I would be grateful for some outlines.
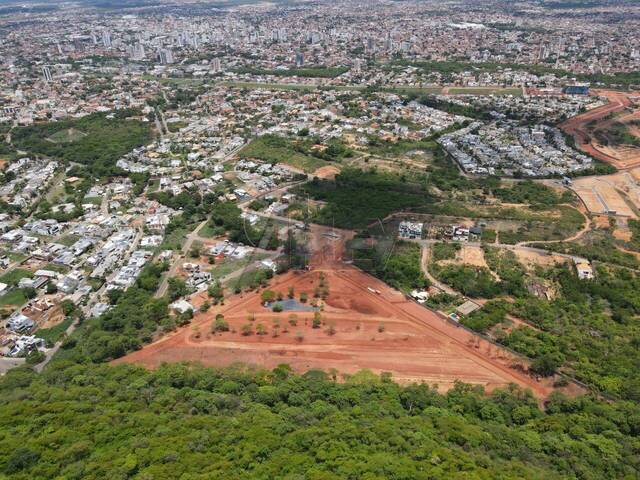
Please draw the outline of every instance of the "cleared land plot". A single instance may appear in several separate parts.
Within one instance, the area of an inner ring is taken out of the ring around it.
[[[523,248],[517,248],[513,250],[519,262],[525,266],[530,268],[534,268],[537,266],[549,267],[567,262],[567,258],[556,255],[533,251]]]
[[[395,156],[392,158],[383,158],[377,155],[367,155],[369,154],[360,155],[344,161],[347,165],[363,169],[374,168],[381,171],[396,172],[404,172],[408,170],[415,170],[424,171],[431,162],[433,158],[431,152],[425,150],[421,150],[413,155],[405,155]]]
[[[614,214],[636,218],[635,213],[625,200],[618,189],[622,186],[621,190],[628,190],[628,197],[636,206],[640,205],[640,190],[634,183],[630,184],[628,175],[622,173],[618,173],[613,175],[598,177],[586,177],[574,180],[573,189],[580,197],[590,212],[597,214]]]
[[[547,396],[552,387],[537,382],[530,377],[509,367],[515,359],[491,344],[481,341],[477,348],[467,345],[474,335],[450,324],[432,312],[406,299],[398,292],[355,268],[346,268],[341,270],[323,270],[330,292],[321,316],[323,324],[320,328],[312,328],[313,312],[297,312],[296,326],[288,324],[289,313],[275,313],[263,307],[258,293],[237,295],[227,300],[224,306],[196,316],[193,324],[117,361],[138,363],[153,368],[167,361],[193,360],[208,365],[222,366],[238,362],[261,365],[270,369],[284,362],[300,373],[313,368],[329,369],[334,368],[343,373],[354,373],[364,368],[377,372],[391,372],[395,380],[404,383],[424,381],[446,391],[457,380],[482,385],[490,389],[514,382],[533,389],[538,396]],[[279,277],[271,289],[286,296],[290,285],[298,294],[304,290],[311,295],[319,281],[320,271],[291,273]],[[231,328],[231,332],[211,333],[211,325],[217,313],[222,313]],[[268,332],[264,335],[241,335],[242,326],[249,323],[254,331],[260,323]],[[280,326],[277,336],[273,336],[273,324],[278,319]],[[255,321],[248,321],[247,315],[254,315]],[[204,298],[193,299],[197,306]]]
[[[331,165],[322,167],[313,172],[313,176],[323,179],[331,179],[331,180],[335,179],[335,176],[340,173],[340,168],[336,166]]]
[[[459,250],[456,253],[455,259],[446,260],[439,262],[442,264],[452,263],[459,264],[463,264],[480,267],[489,268],[484,257],[484,253],[481,247],[468,245],[463,244]]]

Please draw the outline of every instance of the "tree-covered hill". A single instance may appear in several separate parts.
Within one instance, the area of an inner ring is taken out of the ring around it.
[[[517,389],[487,395],[461,384],[443,396],[426,386],[403,387],[363,371],[345,383],[336,383],[317,370],[298,377],[282,366],[272,372],[231,369],[219,371],[181,365],[165,366],[152,373],[133,366],[82,366],[59,362],[40,375],[21,368],[10,372],[0,382],[0,477],[16,479],[185,479],[371,479],[581,479],[638,478],[639,455],[640,409],[632,403],[603,404],[585,397],[574,401],[558,396],[550,401],[544,414],[531,396]]]

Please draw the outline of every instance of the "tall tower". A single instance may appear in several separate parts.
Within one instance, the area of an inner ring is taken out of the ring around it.
[[[158,54],[160,62],[160,63],[165,64],[172,64],[174,61],[172,51],[169,49],[161,49]]]
[[[50,68],[48,66],[44,66],[42,69],[43,77],[46,82],[49,83],[53,81],[53,79]]]
[[[103,46],[109,49],[112,45],[111,35],[109,31],[105,29],[102,33],[102,38]]]

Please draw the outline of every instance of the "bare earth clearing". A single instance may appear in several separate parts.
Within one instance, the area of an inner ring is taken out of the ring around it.
[[[349,232],[336,231],[340,239],[327,235],[328,229],[312,227],[314,255],[310,272],[290,272],[275,279],[269,289],[282,294],[286,298],[289,287],[293,287],[297,299],[301,292],[307,292],[311,298],[320,281],[320,274],[324,274],[329,291],[321,316],[323,325],[319,328],[312,328],[313,311],[298,311],[295,326],[289,322],[291,312],[275,313],[262,306],[259,291],[229,297],[224,305],[196,315],[191,325],[184,327],[152,344],[117,361],[137,363],[153,369],[164,362],[196,361],[208,366],[224,366],[239,362],[271,368],[286,362],[298,373],[315,368],[349,374],[367,368],[377,373],[391,372],[395,380],[402,383],[421,382],[438,385],[440,390],[447,390],[457,380],[485,386],[488,390],[514,383],[531,389],[538,398],[544,398],[552,391],[551,380],[538,381],[525,373],[526,365],[505,351],[450,323],[435,313],[411,301],[382,282],[352,266],[342,263],[343,241]],[[232,331],[211,334],[212,323],[217,313],[222,313]],[[247,324],[265,326],[266,335],[242,335],[241,326]],[[202,297],[191,299],[196,306],[205,301]],[[273,332],[274,321],[280,321],[277,336]]]
[[[638,218],[633,207],[640,210],[640,186],[638,180],[640,176],[640,167],[626,171],[622,171],[609,175],[579,178],[574,181],[572,188],[580,197],[589,211],[595,214],[613,214],[625,217]]]

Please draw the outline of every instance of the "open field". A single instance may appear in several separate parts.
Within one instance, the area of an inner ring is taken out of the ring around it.
[[[319,168],[313,172],[313,176],[323,179],[328,179],[332,180],[335,179],[335,176],[340,173],[340,167],[333,165],[324,166]]]
[[[54,143],[71,143],[79,140],[86,136],[85,132],[72,128],[67,129],[56,132],[46,139]]]
[[[254,139],[237,153],[240,158],[255,158],[267,162],[274,163],[283,163],[302,170],[306,172],[311,172],[328,165],[326,161],[320,159],[300,152],[296,150],[291,142],[283,138],[279,138],[271,136],[262,136]]]
[[[567,258],[549,253],[544,253],[522,248],[516,248],[512,250],[515,254],[519,262],[530,269],[538,266],[549,267],[553,266],[557,264],[562,264],[568,262]]]
[[[477,246],[463,244],[459,250],[456,253],[455,259],[443,260],[440,264],[445,264],[449,263],[456,264],[462,264],[480,267],[488,268],[484,255],[484,253],[481,247]]]
[[[610,137],[612,132],[616,130],[616,124],[625,125],[640,119],[640,110],[635,109],[634,105],[638,99],[630,94],[622,92],[603,90],[596,90],[592,93],[607,98],[608,103],[567,120],[559,126],[564,131],[575,138],[577,146],[588,154],[598,159],[611,164],[619,169],[629,169],[640,165],[640,147],[626,144],[615,144],[603,145],[602,141],[604,137]],[[635,127],[630,127],[631,134],[636,133]]]
[[[138,363],[153,369],[164,362],[183,361],[197,361],[207,365],[221,366],[241,362],[271,368],[287,362],[297,373],[316,368],[350,374],[365,368],[377,373],[391,372],[395,380],[402,383],[421,382],[436,384],[442,391],[452,387],[457,380],[484,386],[490,390],[513,382],[531,389],[540,398],[545,397],[553,390],[549,381],[539,382],[523,372],[527,366],[507,352],[450,323],[433,312],[405,298],[402,294],[367,274],[341,262],[345,232],[314,227],[312,245],[315,252],[310,272],[293,272],[277,277],[269,289],[286,296],[292,286],[297,297],[304,291],[311,297],[323,274],[329,292],[320,315],[323,324],[318,328],[312,328],[314,313],[310,311],[296,311],[295,325],[290,325],[290,312],[275,313],[263,306],[259,293],[253,292],[228,298],[223,306],[196,315],[191,325],[184,327],[152,344],[117,361]],[[227,332],[212,333],[211,326],[216,314],[223,314],[231,329]],[[206,299],[202,296],[191,299],[197,307]],[[243,335],[242,329],[246,324],[252,333]],[[520,365],[520,369],[510,368],[514,364]],[[264,335],[256,334],[264,328]]]

